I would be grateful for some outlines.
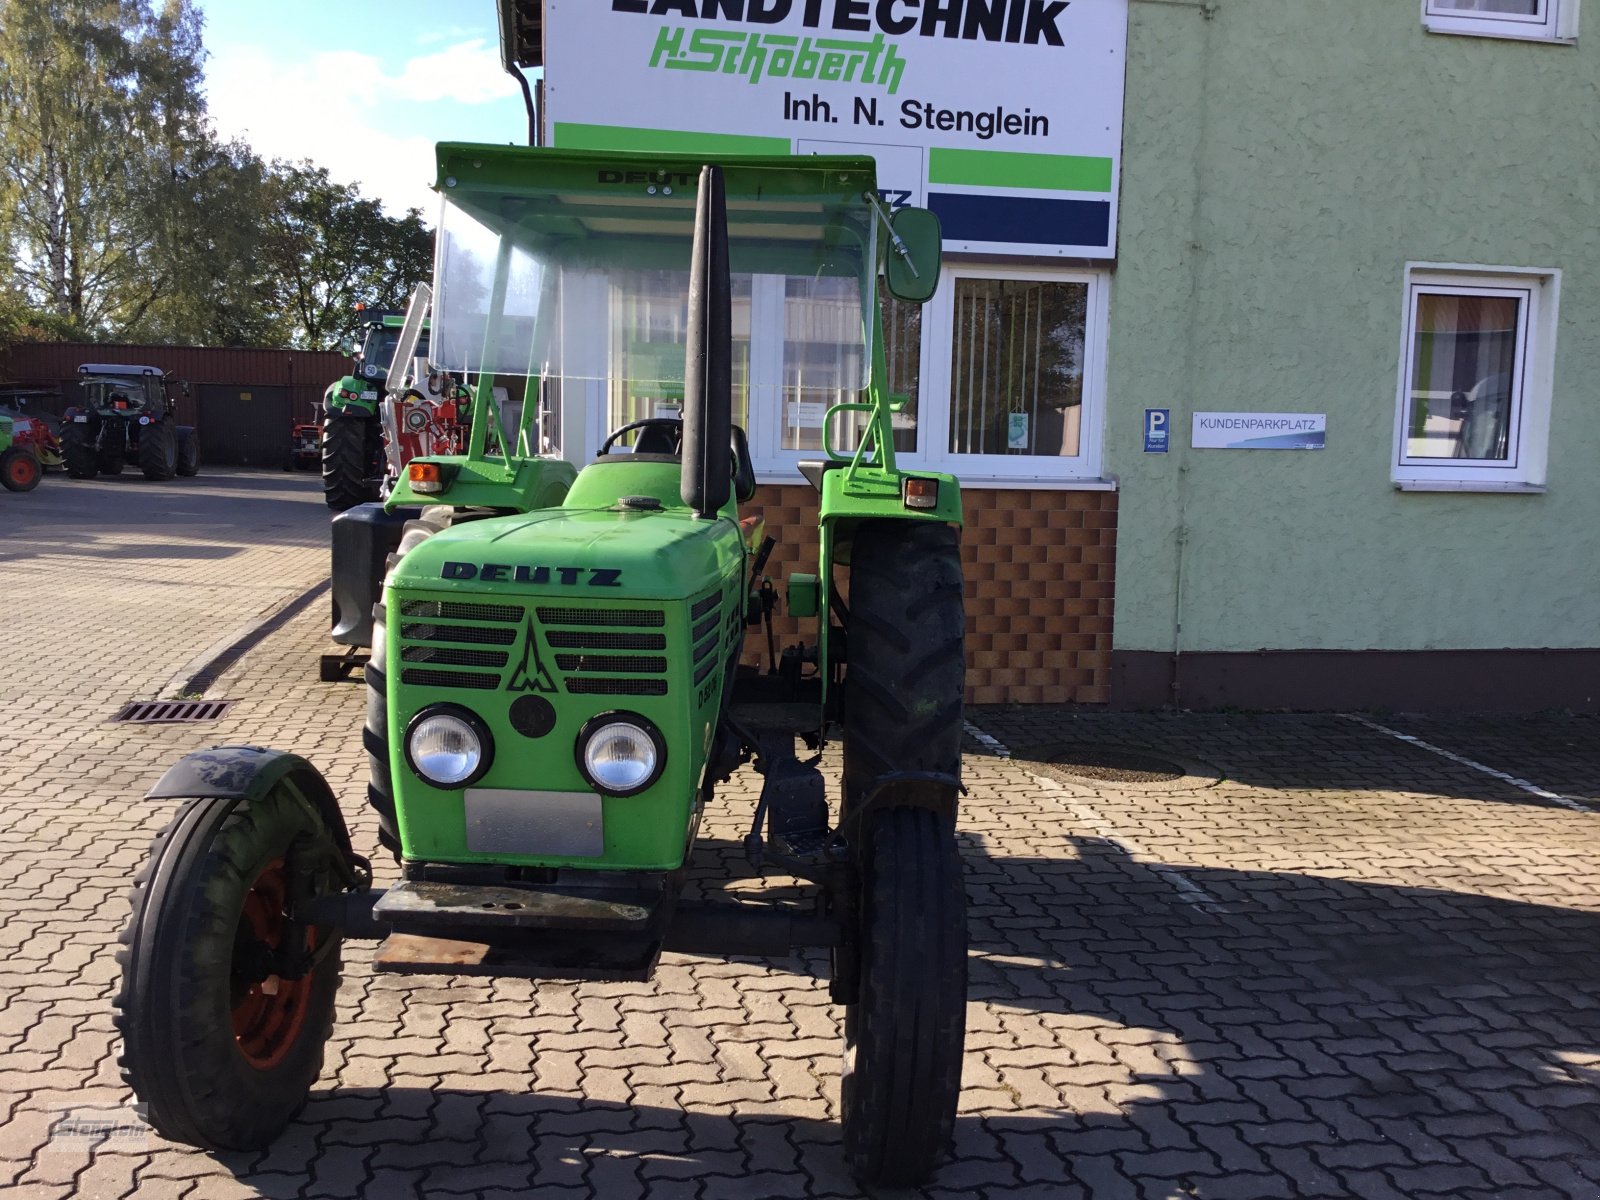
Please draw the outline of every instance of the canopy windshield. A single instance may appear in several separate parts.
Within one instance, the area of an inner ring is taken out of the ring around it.
[[[613,400],[648,413],[681,404],[689,279],[698,168],[695,160],[627,160],[603,155],[500,149],[495,162],[454,163],[442,155],[441,175],[452,166],[468,178],[444,177],[445,205],[437,242],[432,362],[454,372],[535,376],[570,381],[607,381]],[[754,388],[783,386],[787,376],[805,372],[849,400],[868,380],[877,228],[863,193],[875,186],[870,159],[785,159],[725,164],[734,312],[736,411],[744,409]]]
[[[112,410],[137,412],[146,408],[150,401],[146,380],[142,378],[122,377],[92,377],[81,380],[81,385],[84,403],[101,413]]]

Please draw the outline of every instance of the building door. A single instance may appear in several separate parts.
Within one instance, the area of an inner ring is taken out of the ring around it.
[[[279,467],[289,456],[292,415],[292,403],[289,388],[252,385],[201,384],[199,388],[199,430],[205,463],[218,464]]]

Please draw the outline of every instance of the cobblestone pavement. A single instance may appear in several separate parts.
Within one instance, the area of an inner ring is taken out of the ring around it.
[[[974,711],[963,817],[972,942],[968,1048],[955,1154],[926,1194],[943,1197],[1600,1197],[1600,905],[1600,721],[1559,716],[1526,721],[1323,716],[1131,716],[995,709]],[[238,701],[217,725],[153,730],[105,724],[121,701],[154,695],[208,646],[320,580],[327,518],[304,478],[244,474],[169,484],[69,484],[58,477],[0,509],[7,731],[0,781],[0,1189],[20,1197],[418,1196],[698,1197],[856,1196],[838,1158],[839,1013],[827,1003],[821,958],[724,961],[669,954],[651,984],[570,985],[374,975],[363,943],[349,944],[327,1071],[302,1117],[266,1153],[210,1156],[143,1136],[99,1141],[64,1133],[60,1113],[124,1106],[109,1008],[126,883],[172,806],[137,798],[164,765],[185,749],[246,738],[304,752],[345,797],[358,845],[376,845],[359,796],[361,685],[316,682],[325,615],[315,604],[244,657],[208,694]],[[753,780],[743,775],[709,815],[698,880],[745,896],[759,889],[736,850],[751,808]],[[1128,750],[1173,763],[1176,779],[1142,781],[1085,776]]]

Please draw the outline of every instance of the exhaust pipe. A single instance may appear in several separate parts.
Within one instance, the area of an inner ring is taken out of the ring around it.
[[[699,179],[690,280],[685,371],[685,406],[683,412],[681,498],[700,518],[714,518],[731,497],[730,459],[732,355],[731,318],[731,287],[724,179],[720,167],[703,166]]]

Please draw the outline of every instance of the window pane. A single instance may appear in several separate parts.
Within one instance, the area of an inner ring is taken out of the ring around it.
[[[683,405],[687,313],[680,271],[628,271],[626,278],[610,285],[606,308],[610,316],[610,379],[609,429],[656,416],[677,417]],[[750,352],[751,275],[735,273],[732,277],[733,423],[747,426]]]
[[[961,453],[1076,457],[1079,453],[1088,284],[990,279],[957,279],[954,303],[950,451]]]
[[[915,452],[917,441],[918,405],[923,305],[897,300],[885,294],[881,305],[887,365],[886,387],[889,393],[906,397],[902,411],[892,417],[894,449],[901,452]]]
[[[784,334],[783,366],[783,429],[781,445],[784,450],[821,450],[822,442],[821,424],[828,408],[837,403],[857,401],[864,373],[861,349],[862,305],[853,280],[823,277],[805,278],[791,276],[785,280],[783,312]]]
[[[1495,15],[1542,16],[1546,0],[1432,0],[1431,8],[1436,12],[1449,13],[1473,13]]]
[[[1512,297],[1420,293],[1416,296],[1406,454],[1413,458],[1446,458],[1500,461],[1508,460],[1513,412],[1520,300]]]

